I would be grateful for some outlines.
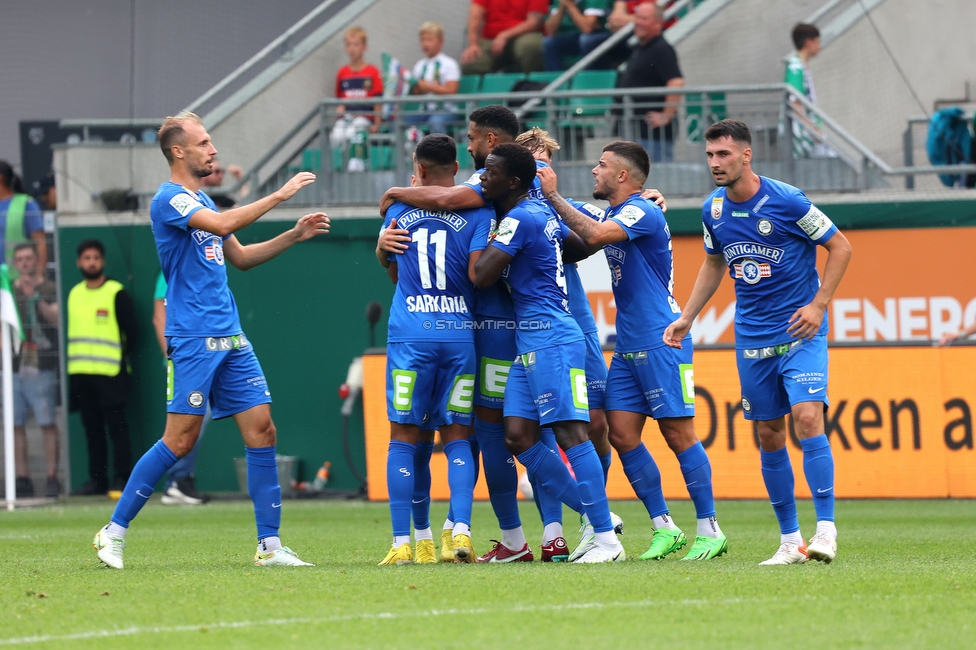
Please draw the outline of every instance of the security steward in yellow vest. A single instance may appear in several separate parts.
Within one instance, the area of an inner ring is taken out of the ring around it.
[[[89,460],[89,480],[72,494],[79,495],[104,494],[110,489],[123,489],[132,467],[131,448],[125,410],[125,403],[129,389],[128,355],[136,343],[137,327],[132,300],[119,282],[107,278],[104,273],[105,257],[103,244],[94,238],[79,243],[77,265],[85,279],[71,289],[67,301],[67,371],[70,383],[70,410],[80,412],[88,444]],[[108,449],[105,436],[106,427],[113,446],[114,474],[110,486],[108,474]]]

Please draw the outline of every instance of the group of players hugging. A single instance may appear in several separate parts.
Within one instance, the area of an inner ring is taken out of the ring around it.
[[[460,186],[453,183],[458,166],[454,139],[437,133],[423,138],[415,149],[413,186],[389,189],[380,204],[385,217],[375,253],[397,287],[390,312],[387,353],[387,408],[392,430],[386,471],[394,543],[380,565],[438,562],[430,520],[430,462],[437,430],[447,459],[450,508],[440,535],[440,561],[505,563],[535,560],[520,522],[516,460],[525,467],[543,525],[542,562],[604,563],[625,560],[622,520],[610,511],[605,487],[613,449],[655,528],[643,560],[665,558],[688,544],[685,533],[672,520],[662,490],[660,470],[640,438],[648,415],[654,419],[678,462],[698,518],[695,539],[683,560],[707,560],[726,554],[729,543],[716,518],[709,457],[694,431],[695,399],[690,328],[726,272],[736,280],[736,343],[744,416],[758,425],[764,480],[781,528],[781,545],[765,565],[834,560],[836,552],[832,457],[822,418],[827,402],[826,308],[852,253],[847,239],[797,188],[752,173],[750,129],[734,119],[715,123],[706,134],[708,164],[718,188],[706,199],[702,213],[706,259],[684,311],[675,300],[671,237],[660,192],[643,189],[650,167],[647,152],[633,141],[610,142],[593,170],[593,198],[610,203],[607,209],[560,196],[550,161],[560,145],[539,127],[522,133],[516,116],[504,106],[481,107],[469,115],[468,150],[480,170]],[[616,344],[609,370],[602,352],[595,322],[575,264],[601,249],[607,258],[616,308]],[[792,467],[786,450],[786,414],[792,414],[817,515],[817,531],[807,544],[799,532]],[[487,553],[476,555],[470,526],[479,455],[501,537]],[[579,514],[581,539],[571,552],[562,529],[563,504]],[[816,269],[816,245],[829,250],[823,283]]]

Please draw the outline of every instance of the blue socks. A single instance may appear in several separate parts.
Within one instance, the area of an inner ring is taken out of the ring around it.
[[[559,455],[553,452],[540,440],[529,449],[517,456],[518,460],[535,478],[538,485],[560,501],[578,513],[583,513],[583,508],[577,483],[570,474]]]
[[[826,435],[823,434],[800,441],[803,455],[804,472],[812,495],[817,521],[834,521],[834,465],[829,440]]]
[[[580,499],[587,516],[596,534],[613,530],[604,482],[604,474],[598,457],[591,441],[587,440],[582,443],[566,450],[566,455],[572,466],[576,477]]]
[[[609,470],[611,466],[612,458],[612,452],[608,452],[607,454],[599,456],[600,463],[603,470],[604,482],[605,487],[608,479]]]
[[[539,489],[535,475],[529,472],[530,481],[533,488],[533,498],[539,511],[541,519],[544,525],[548,525],[552,523],[562,523],[562,502],[543,489]],[[559,450],[555,435],[551,428],[546,427],[541,430],[540,439],[544,444],[558,456]]]
[[[429,513],[430,509],[430,489],[431,483],[430,460],[434,446],[433,442],[419,441],[416,446],[414,465],[414,483],[411,506],[413,516],[414,528],[418,530],[423,530],[430,527]]]
[[[620,456],[622,467],[632,486],[636,495],[643,503],[652,519],[669,513],[663,494],[660,472],[655,462],[644,444],[640,443],[636,448]]]
[[[798,520],[794,491],[794,475],[786,447],[771,453],[760,449],[762,474],[771,503],[780,525],[781,534],[785,535],[797,532],[800,528]]]
[[[474,433],[468,436],[468,441],[471,449],[474,471],[474,480],[472,485],[476,485],[478,480],[480,471],[479,458],[480,449],[476,435]],[[450,522],[455,522],[453,510],[449,501],[449,508],[447,518]]]
[[[133,469],[110,520],[126,529],[154,492],[154,486],[172,466],[179,460],[160,438],[140,459]]]
[[[501,530],[511,530],[521,526],[517,500],[518,480],[518,473],[512,456],[505,446],[504,424],[485,422],[475,418],[474,427],[481,453],[490,501]]]
[[[267,537],[278,536],[281,519],[281,490],[279,485],[276,458],[276,446],[260,448],[246,448],[248,491],[253,503],[257,528],[257,537],[259,541]]]
[[[411,501],[414,490],[414,479],[416,447],[408,443],[394,441],[390,441],[388,449],[387,476],[387,485],[389,497],[389,503],[394,537],[410,536]]]
[[[448,462],[448,481],[450,489],[451,515],[452,521],[470,526],[473,500],[473,493],[475,477],[475,469],[469,441],[465,439],[451,442],[445,445],[444,449]]]
[[[716,516],[713,497],[710,462],[701,442],[696,442],[694,446],[676,455],[690,496],[695,506],[697,519],[704,519]]]

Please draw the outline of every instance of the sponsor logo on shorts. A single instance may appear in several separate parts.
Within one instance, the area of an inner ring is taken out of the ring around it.
[[[249,342],[243,334],[227,337],[205,337],[205,346],[208,351],[217,352],[235,350],[244,348],[248,346]]]
[[[744,397],[742,397],[742,405],[743,409],[746,413],[750,413],[752,410],[752,406],[748,399]]]
[[[203,406],[205,399],[203,393],[199,391],[193,391],[188,395],[187,400],[191,407],[196,408]]]

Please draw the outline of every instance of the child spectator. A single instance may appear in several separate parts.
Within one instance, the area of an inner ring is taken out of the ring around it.
[[[448,95],[457,93],[461,74],[459,64],[441,51],[444,43],[444,31],[441,25],[431,20],[421,25],[419,32],[420,45],[425,57],[416,63],[412,71],[414,83],[411,89],[411,95]],[[439,133],[450,134],[449,124],[457,119],[457,107],[452,103],[427,102],[421,105],[421,113],[417,115],[407,115],[404,120],[409,123],[428,123],[430,133]]]
[[[360,100],[383,96],[383,84],[380,72],[376,67],[365,62],[363,56],[367,48],[367,35],[365,30],[359,27],[352,27],[346,31],[344,38],[345,50],[350,62],[338,70],[336,81],[336,97],[340,99]],[[350,103],[337,106],[336,111],[339,117],[331,133],[331,146],[335,148],[342,147],[354,140],[363,145],[358,155],[350,157],[349,171],[362,171],[365,167],[363,159],[365,154],[365,132],[377,133],[381,119],[382,104]]]

